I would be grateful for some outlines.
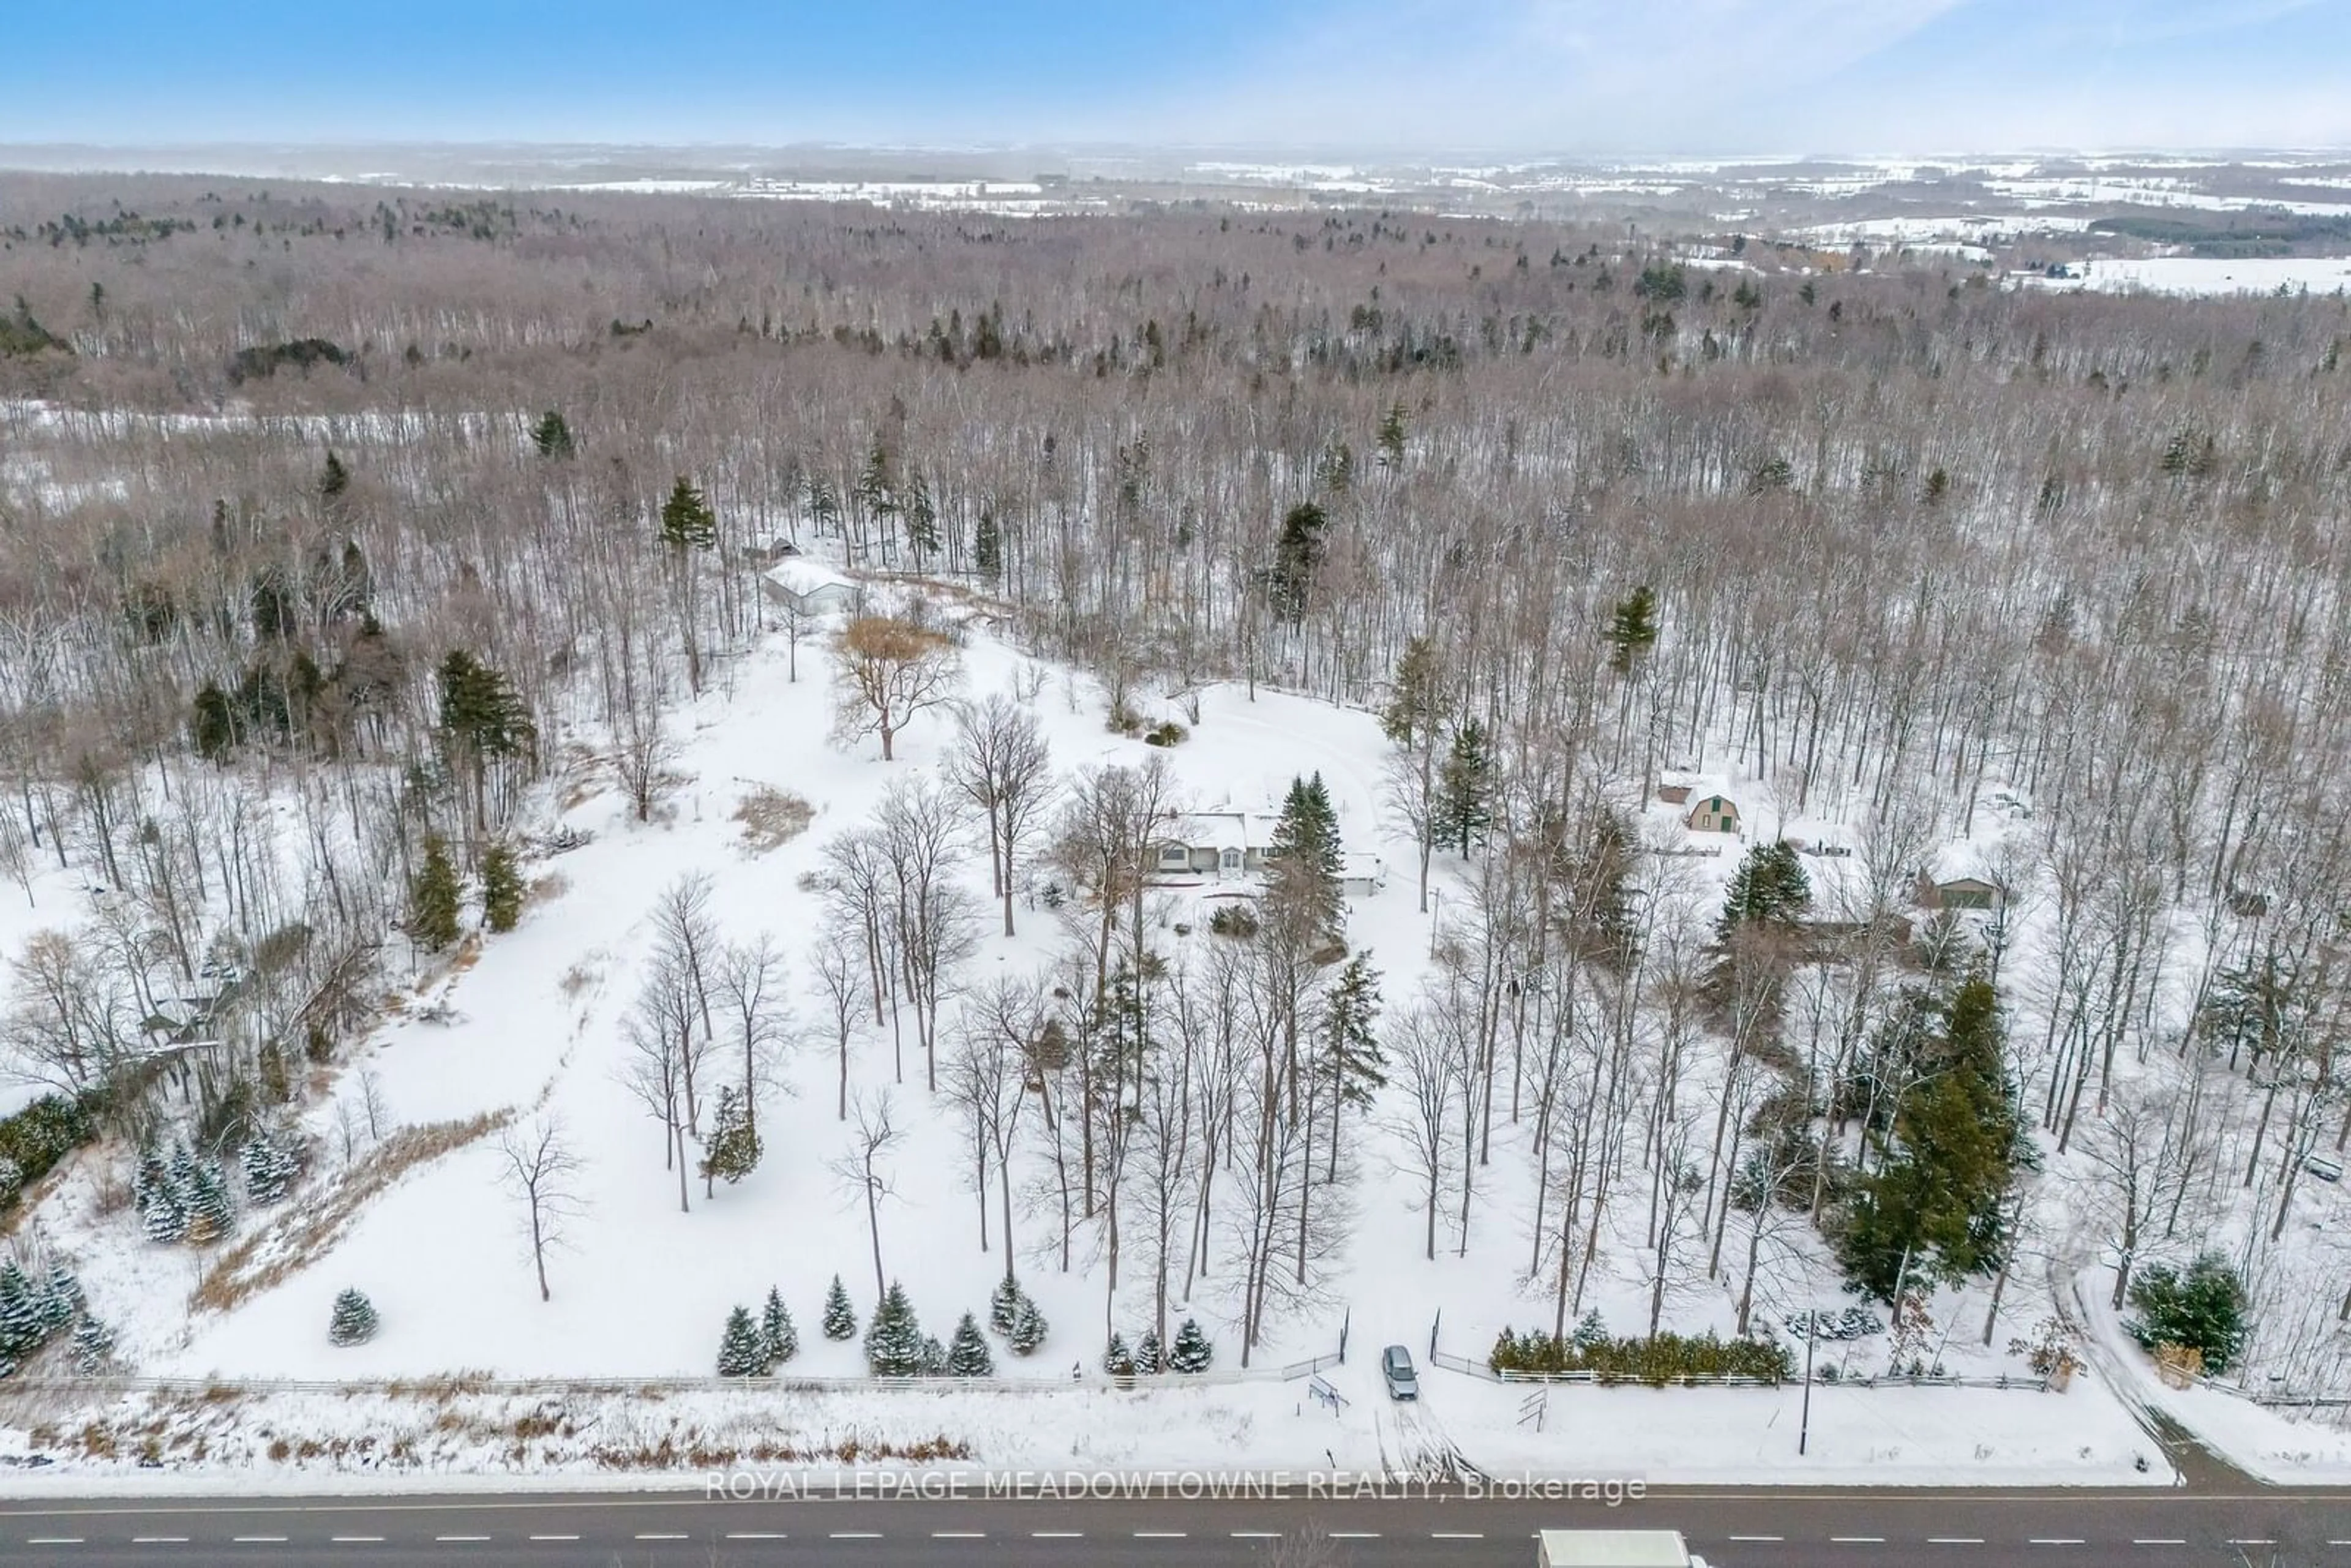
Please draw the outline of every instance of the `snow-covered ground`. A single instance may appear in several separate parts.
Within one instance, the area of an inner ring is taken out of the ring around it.
[[[2053,278],[2021,274],[2027,285],[2057,288],[2085,288],[2110,292],[2144,292],[2181,296],[2270,295],[2282,291],[2332,295],[2351,287],[2351,256],[2222,258],[2164,256],[2143,258],[2095,258],[2080,265],[2078,277]]]

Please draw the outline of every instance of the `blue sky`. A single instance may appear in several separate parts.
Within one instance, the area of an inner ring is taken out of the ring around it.
[[[2351,145],[2351,0],[1206,0],[1165,5],[1123,0],[13,0],[0,141],[153,141],[447,140],[943,143],[1071,140],[1383,150],[1712,152],[1976,151],[2023,146]]]

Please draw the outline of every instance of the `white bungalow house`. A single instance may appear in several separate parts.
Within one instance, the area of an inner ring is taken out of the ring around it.
[[[857,597],[857,584],[833,568],[804,556],[789,556],[762,574],[762,588],[768,599],[782,607],[807,617],[850,610]]]
[[[1276,814],[1228,806],[1190,813],[1175,819],[1156,849],[1153,871],[1161,878],[1202,878],[1217,881],[1257,876],[1265,870],[1267,850],[1271,846],[1280,820]]]
[[[1153,871],[1156,880],[1222,882],[1259,878],[1269,869],[1280,817],[1272,812],[1227,806],[1182,815],[1171,821],[1167,834],[1155,846]],[[1371,897],[1385,886],[1386,868],[1383,858],[1368,852],[1345,851],[1340,875],[1343,895],[1351,898]]]

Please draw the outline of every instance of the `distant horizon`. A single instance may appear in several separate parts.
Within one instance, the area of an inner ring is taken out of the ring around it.
[[[1052,146],[1357,150],[1356,156],[1406,157],[1460,148],[1495,158],[1734,157],[1787,146],[2334,149],[2351,145],[2342,62],[2351,58],[2351,5],[2324,0],[1699,0],[1663,26],[1644,11],[1587,0],[1207,0],[1144,9],[1057,0],[869,0],[854,8],[749,0],[413,0],[396,10],[245,0],[232,9],[167,0],[120,0],[106,7],[49,7],[13,19],[11,93],[0,106],[0,143],[105,147],[453,144],[1011,149]]]

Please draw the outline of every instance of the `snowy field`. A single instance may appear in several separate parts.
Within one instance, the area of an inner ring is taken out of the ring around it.
[[[2233,259],[2169,256],[2145,258],[2095,258],[2081,265],[2082,277],[2049,279],[2024,274],[2027,284],[2055,288],[2085,288],[2106,292],[2140,292],[2182,296],[2271,295],[2283,291],[2291,293],[2335,294],[2351,287],[2351,257],[2267,257]]]

